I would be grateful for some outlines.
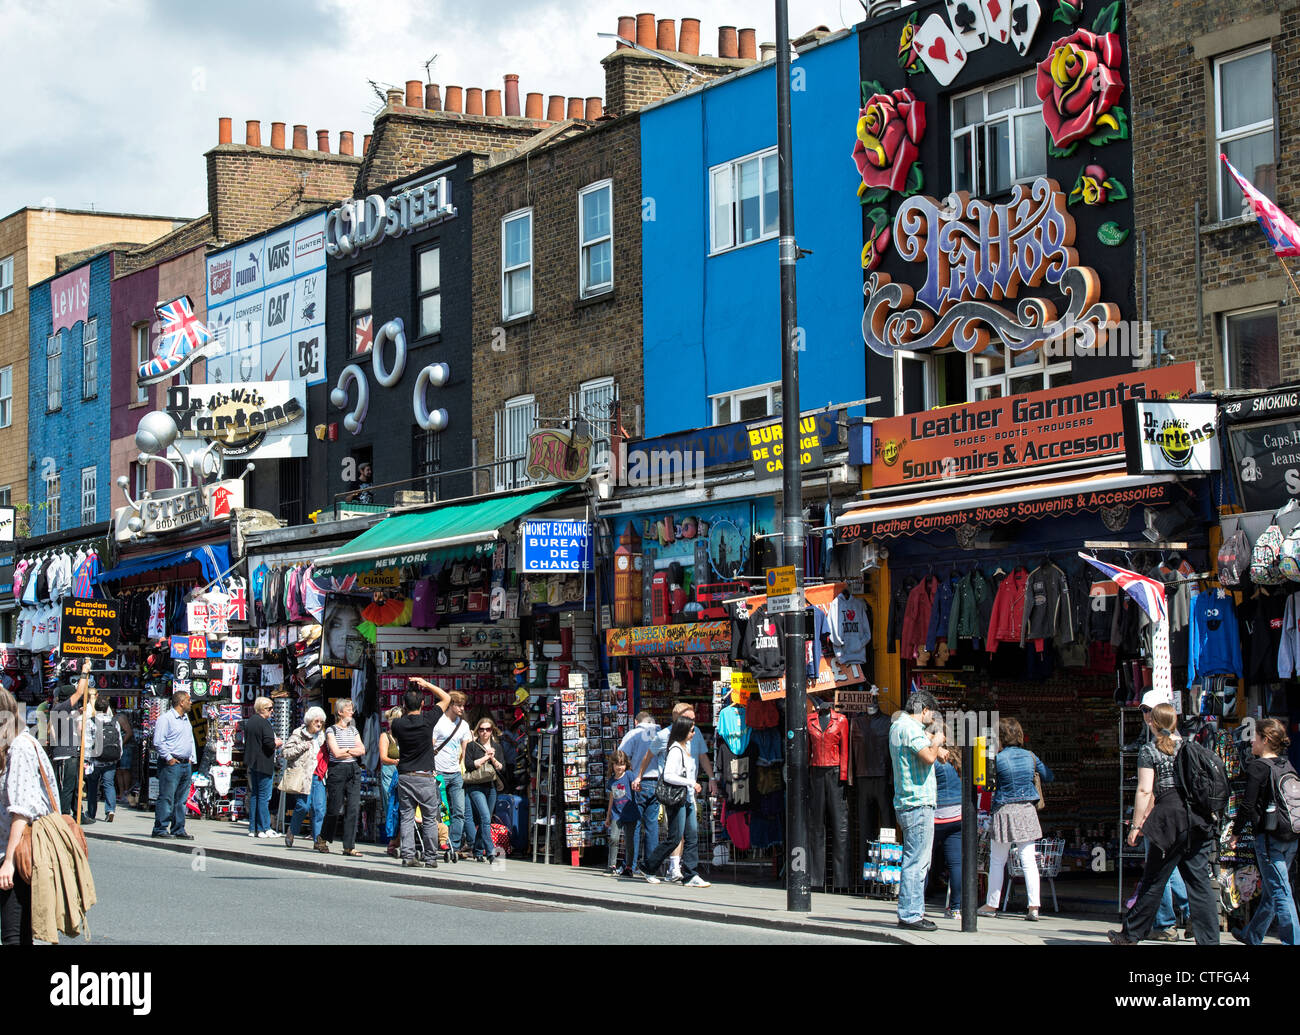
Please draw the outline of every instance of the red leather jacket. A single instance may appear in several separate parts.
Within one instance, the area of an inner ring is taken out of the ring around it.
[[[922,579],[912,590],[907,600],[900,643],[900,654],[903,659],[914,660],[917,649],[925,644],[935,595],[939,581],[936,576],[930,575]],[[1018,641],[1019,632],[1017,628],[1016,637]]]
[[[820,719],[815,712],[810,712],[807,722],[809,749],[809,765],[816,767],[838,767],[840,780],[848,780],[850,753],[850,722],[846,715],[832,711],[826,729],[822,731]]]
[[[1007,575],[999,586],[994,603],[992,617],[987,639],[987,649],[990,654],[995,652],[1000,642],[1020,643],[1028,573],[1022,568],[1017,568]]]

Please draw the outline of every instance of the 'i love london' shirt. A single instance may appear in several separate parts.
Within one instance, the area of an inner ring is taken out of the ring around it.
[[[753,674],[759,678],[778,678],[785,674],[785,663],[782,649],[784,626],[779,616],[773,618],[768,616],[767,609],[764,605],[756,609],[750,617],[747,628],[745,657]]]

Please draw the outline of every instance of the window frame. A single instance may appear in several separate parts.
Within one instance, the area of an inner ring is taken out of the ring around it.
[[[62,367],[62,354],[63,350],[62,331],[47,336],[46,349],[46,413],[53,413],[62,410],[62,390],[63,386]]]
[[[421,245],[414,249],[415,311],[413,323],[417,331],[416,340],[429,339],[440,336],[442,332],[441,285],[441,246],[440,241]],[[424,289],[422,281],[422,271],[423,257],[430,252],[437,253],[438,285],[434,289]],[[423,325],[423,308],[425,298],[437,295],[438,301],[438,324],[435,330],[425,331]]]
[[[7,507],[12,507],[12,484],[0,485],[0,506]]]
[[[1273,313],[1278,349],[1279,369],[1281,364],[1281,354],[1282,350],[1281,339],[1280,307],[1278,303],[1269,303],[1233,310],[1224,311],[1217,314],[1218,329],[1221,341],[1220,346],[1220,355],[1222,362],[1224,389],[1261,390],[1232,384],[1232,366],[1228,328],[1230,319],[1269,311]]]
[[[1259,135],[1266,131],[1272,135],[1273,166],[1276,174],[1279,163],[1277,132],[1277,101],[1276,60],[1270,40],[1213,57],[1211,68],[1214,124],[1215,188],[1218,216],[1221,221],[1247,215],[1241,212],[1228,213],[1225,208],[1225,169],[1219,156],[1224,153],[1227,144]],[[1270,74],[1270,117],[1266,120],[1227,131],[1223,130],[1223,96],[1221,70],[1223,66],[1259,54],[1268,54]],[[1254,170],[1238,170],[1253,182]],[[1270,191],[1262,191],[1268,196]]]
[[[13,311],[15,304],[14,275],[15,255],[11,254],[0,259],[0,316]],[[6,269],[7,271],[7,284],[6,281]]]
[[[437,500],[440,488],[441,462],[441,436],[439,432],[424,429],[416,423],[412,428],[412,475],[417,480],[411,487],[422,486],[428,502],[433,502]]]
[[[83,324],[82,361],[82,373],[83,377],[82,400],[92,400],[98,397],[98,317],[88,317]]]
[[[528,437],[536,426],[537,416],[537,397],[531,393],[508,398],[496,413],[494,451],[493,476],[496,491],[502,491],[526,484],[530,481],[526,474],[527,445]],[[518,452],[508,453],[504,451],[509,445],[511,426],[509,415],[513,411],[528,412],[531,416],[523,421],[522,447]]]
[[[971,403],[985,401],[978,398],[979,389],[995,385],[1000,386],[1002,395],[988,398],[1002,398],[1026,393],[1012,390],[1011,382],[1036,374],[1040,374],[1040,385],[1029,391],[1041,391],[1050,388],[1050,379],[1055,374],[1069,374],[1072,370],[1072,362],[1067,358],[1050,363],[1044,350],[1036,350],[1037,359],[1034,364],[1013,365],[1013,357],[1023,353],[1013,353],[1003,344],[1004,365],[1002,373],[976,377],[974,366],[977,355],[973,351],[966,354],[966,365],[967,401]]]
[[[146,323],[137,323],[132,326],[132,338],[134,345],[137,375],[139,367],[152,360],[152,345],[150,335],[150,325]],[[150,386],[140,386],[137,376],[137,381],[134,387],[134,397],[130,405],[134,406],[147,405],[150,400]],[[143,343],[143,352],[140,350]]]
[[[587,380],[580,384],[574,397],[571,416],[575,418],[581,416],[589,422],[592,435],[592,454],[593,462],[610,450],[613,427],[612,423],[614,410],[620,398],[618,383],[611,375]],[[598,413],[588,412],[587,397],[598,392],[604,393],[608,389],[609,412]]]
[[[1025,82],[1034,77],[1034,73],[1023,72],[980,87],[954,94],[948,98],[950,135],[949,160],[950,183],[953,190],[967,189],[959,184],[956,170],[958,141],[967,136],[971,138],[972,172],[971,195],[979,197],[994,197],[1009,194],[1017,184],[1028,183],[1047,173],[1048,139],[1042,120],[1042,103],[1035,94],[1026,103],[1024,93]],[[1043,129],[1043,171],[1022,175],[1018,171],[1016,125],[1020,118],[1031,118],[1031,124]],[[1008,128],[1008,147],[1009,179],[1007,187],[995,191],[989,182],[988,143],[989,128],[1004,122]],[[975,95],[980,97],[982,113],[980,119],[956,129],[955,107]],[[1013,85],[1017,90],[1015,106],[997,111],[990,115],[988,111],[988,95]]]
[[[46,534],[61,531],[61,472],[56,471],[52,476],[43,479],[45,484],[45,496]]]
[[[352,359],[370,355],[373,351],[374,339],[377,329],[374,324],[373,301],[374,282],[373,275],[373,264],[367,264],[355,267],[348,271],[348,300],[349,326],[351,337],[349,344],[349,355]],[[363,316],[371,316],[371,336],[369,349],[358,351],[356,347],[356,321]],[[370,292],[369,305],[362,309],[357,308],[356,297],[357,281],[362,274],[369,276]]]
[[[530,206],[510,212],[502,217],[500,225],[501,235],[500,251],[501,269],[501,278],[500,283],[502,320],[506,322],[531,316],[535,312],[534,242],[534,209]],[[507,225],[526,218],[528,222],[528,261],[510,267],[507,263]],[[510,311],[510,293],[508,289],[510,275],[524,271],[528,271],[528,303],[525,309],[515,313]]]
[[[97,486],[98,474],[98,468],[96,464],[81,468],[80,476],[80,525],[89,525],[95,523],[98,500]],[[89,517],[86,515],[89,509]],[[89,498],[89,508],[87,505]]]
[[[611,177],[587,185],[578,192],[578,253],[579,297],[584,299],[609,293],[614,290],[614,214],[613,181]],[[583,207],[587,198],[603,191],[608,193],[609,228],[608,233],[591,240],[584,240],[585,224]],[[586,282],[587,273],[586,252],[607,244],[609,249],[609,279],[592,285]]]
[[[767,223],[763,173],[764,161],[771,156],[779,163],[777,146],[772,146],[711,166],[708,171],[708,181],[709,257],[777,239],[779,235],[779,209],[776,223],[771,231],[762,230]],[[750,241],[738,241],[738,215],[739,193],[737,177],[741,166],[757,159],[758,164],[759,235]],[[719,243],[717,235],[717,203],[715,190],[718,174],[727,172],[730,206],[729,237],[726,243]],[[779,164],[776,174],[779,178]]]
[[[0,367],[0,429],[12,427],[13,417],[13,364]]]
[[[710,408],[711,426],[723,426],[724,422],[719,420],[719,407],[724,400],[728,403],[731,413],[725,424],[742,423],[767,419],[781,414],[780,399],[782,384],[780,380],[772,382],[764,383],[709,396]],[[744,418],[739,416],[740,404],[762,397],[766,400],[767,412],[764,416]]]

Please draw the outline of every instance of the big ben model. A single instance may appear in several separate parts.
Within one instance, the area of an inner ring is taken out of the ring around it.
[[[642,618],[642,574],[643,558],[639,549],[639,538],[632,522],[627,522],[614,555],[615,572],[614,585],[614,618],[616,627],[626,627],[640,625]]]

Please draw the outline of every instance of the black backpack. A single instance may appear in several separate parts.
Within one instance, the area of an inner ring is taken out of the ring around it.
[[[1300,776],[1288,761],[1280,760],[1282,764],[1270,764],[1273,808],[1267,812],[1261,824],[1269,835],[1282,840],[1292,840],[1300,835]]]
[[[114,763],[120,761],[122,754],[122,741],[121,730],[116,720],[112,719],[97,724],[102,740],[95,761],[102,763]]]
[[[1225,767],[1217,755],[1194,740],[1185,740],[1175,759],[1174,768],[1177,787],[1187,807],[1205,821],[1216,824],[1226,809],[1230,794],[1229,783]]]

